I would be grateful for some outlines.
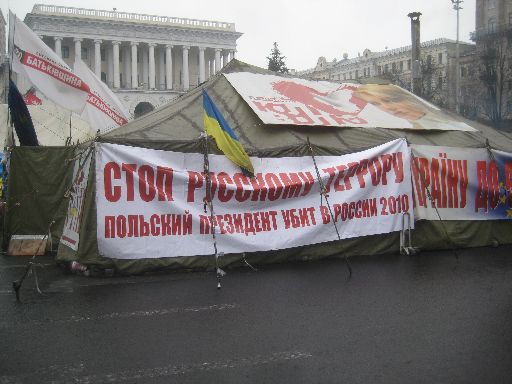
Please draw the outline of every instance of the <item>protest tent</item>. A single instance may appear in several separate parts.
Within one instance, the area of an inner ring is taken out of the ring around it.
[[[374,128],[347,126],[339,127],[319,125],[265,124],[228,79],[229,74],[251,74],[289,78],[234,60],[218,74],[173,102],[98,138],[98,143],[168,151],[186,154],[203,154],[203,113],[202,90],[206,90],[236,133],[249,155],[260,158],[293,158],[312,163],[307,138],[312,144],[315,156],[334,156],[353,153],[375,147],[399,139],[406,139],[408,144],[465,148],[469,150],[490,148],[512,153],[512,136],[477,123],[464,121],[459,117],[444,111],[437,112],[447,122],[464,128],[460,130],[438,129],[412,129]],[[88,151],[87,143],[78,148],[15,148],[12,153],[7,235],[29,233],[45,233],[53,220],[50,229],[54,242],[60,239],[69,199],[63,198],[72,183],[74,158]],[[124,259],[115,255],[105,258],[99,253],[97,233],[97,209],[95,168],[91,165],[91,174],[86,188],[79,230],[80,242],[76,252],[60,243],[57,257],[58,261],[77,260],[86,265],[102,268],[113,267],[125,273],[138,273],[146,271],[179,268],[203,268],[213,266],[211,257],[189,256],[157,257],[153,254],[141,259]],[[419,220],[413,232],[414,245],[424,249],[468,247],[511,242],[511,220],[444,220]],[[310,260],[333,256],[349,256],[365,254],[379,254],[398,251],[398,232],[394,231],[389,233],[331,241],[276,250],[249,252],[246,257],[256,263],[279,262],[287,260]],[[242,262],[241,253],[230,252],[222,258],[222,265]],[[210,148],[211,153],[221,154],[212,142]],[[334,233],[333,226],[325,226],[322,230]],[[320,204],[320,193],[316,198]]]

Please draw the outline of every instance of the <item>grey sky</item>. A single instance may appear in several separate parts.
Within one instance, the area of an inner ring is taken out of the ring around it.
[[[139,0],[49,0],[39,0],[40,3],[98,9],[111,9],[115,7],[120,11],[160,15],[234,22],[238,31],[244,34],[238,41],[238,48],[237,58],[248,63],[265,67],[273,42],[277,41],[281,51],[286,57],[287,67],[300,70],[314,67],[319,56],[325,56],[327,60],[338,59],[346,52],[352,57],[367,48],[373,51],[383,51],[385,47],[394,48],[410,44],[410,23],[407,13],[414,11],[423,12],[421,36],[423,41],[441,37],[456,39],[456,13],[452,8],[451,0],[397,0],[393,1],[373,0],[318,0],[314,1],[296,0],[260,0],[256,1],[228,0],[143,1]],[[475,0],[465,0],[461,14],[460,37],[462,41],[469,41],[469,33],[475,29]],[[7,18],[8,6],[22,19],[32,9],[34,2],[29,0],[0,0],[2,11]]]

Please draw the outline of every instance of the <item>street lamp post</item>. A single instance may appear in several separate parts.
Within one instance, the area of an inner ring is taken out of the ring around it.
[[[451,0],[453,5],[453,9],[457,11],[457,30],[456,35],[457,33],[456,42],[456,65],[455,88],[455,92],[456,112],[460,114],[460,102],[459,98],[460,86],[460,71],[459,64],[460,60],[459,41],[459,11],[462,9],[461,4],[464,0]]]

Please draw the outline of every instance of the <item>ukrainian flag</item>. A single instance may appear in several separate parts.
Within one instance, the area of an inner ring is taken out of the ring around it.
[[[238,137],[229,125],[204,89],[203,92],[204,124],[206,133],[214,138],[219,149],[232,161],[252,176],[254,175],[254,169],[249,157],[240,143]]]

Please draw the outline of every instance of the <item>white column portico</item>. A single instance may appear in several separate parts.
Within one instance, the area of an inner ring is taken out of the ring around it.
[[[221,68],[221,49],[217,49],[219,48],[215,49],[215,73],[219,72],[219,71]]]
[[[190,82],[189,77],[189,51],[190,47],[188,46],[183,46],[182,49],[183,56],[182,63],[183,86],[183,91],[188,91],[189,89]]]
[[[199,82],[202,83],[205,81],[205,47],[199,46]]]
[[[172,70],[172,50],[173,46],[171,45],[166,45],[165,48],[165,62],[166,84],[166,89],[170,91],[173,87]]]
[[[55,51],[58,57],[62,58],[62,45],[61,47],[62,39],[64,38],[60,37],[54,37],[55,47]]]
[[[94,39],[95,48],[94,53],[95,51],[94,58],[95,60],[94,71],[97,77],[101,79],[101,46],[102,40],[96,39],[95,41]]]
[[[155,48],[156,44],[154,43],[150,43],[148,44],[149,50],[149,89],[155,89],[156,82],[155,79],[156,75],[155,66]]]
[[[81,59],[81,45],[82,39],[80,38],[74,38],[73,41],[74,41],[75,53],[75,60],[77,59]]]
[[[113,83],[113,87],[116,89],[120,88],[120,81],[119,60],[119,50],[120,42],[118,41],[114,41],[112,42],[113,54],[113,77],[114,75]]]
[[[134,88],[138,88],[138,77],[137,58],[137,47],[138,43],[136,42],[131,42],[131,87]]]
[[[235,53],[236,51],[234,50],[230,50],[230,60],[236,59],[235,58]]]

